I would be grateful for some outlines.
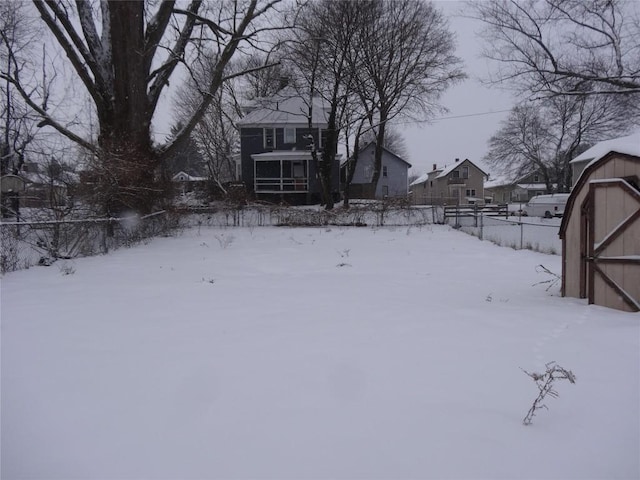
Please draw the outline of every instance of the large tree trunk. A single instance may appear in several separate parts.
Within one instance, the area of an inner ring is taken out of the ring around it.
[[[150,143],[150,121],[152,114],[146,89],[148,80],[144,59],[145,44],[144,25],[144,3],[136,1],[118,1],[109,3],[109,17],[111,28],[111,63],[113,74],[113,97],[106,100],[106,108],[100,112],[100,130],[99,145],[102,157],[99,162],[99,189],[103,206],[108,214],[119,214],[125,211],[135,211],[139,213],[149,213],[163,194],[163,190],[155,180],[157,163],[155,154]]]

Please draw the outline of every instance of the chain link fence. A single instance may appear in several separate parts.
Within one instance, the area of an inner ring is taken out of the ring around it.
[[[446,219],[446,223],[466,233],[476,236],[482,240],[486,240],[501,246],[510,247],[514,249],[527,249],[549,254],[561,254],[562,244],[558,234],[561,221],[560,217],[551,219],[532,217],[485,215],[481,210],[474,215],[451,217]]]
[[[59,259],[66,259],[107,253],[114,249],[131,246],[156,236],[174,234],[184,228],[206,226],[220,227],[309,226],[418,226],[443,222],[442,210],[435,207],[417,207],[398,202],[383,202],[355,203],[348,209],[339,208],[329,211],[315,207],[291,207],[276,205],[235,205],[223,204],[205,207],[191,207],[159,212],[142,217],[134,215],[120,218],[103,218],[0,222],[0,273],[28,268],[35,265],[49,265]]]

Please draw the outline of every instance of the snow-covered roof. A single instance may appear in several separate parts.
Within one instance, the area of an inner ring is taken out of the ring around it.
[[[610,152],[614,151],[621,153],[640,157],[640,131],[633,134],[623,137],[616,138],[600,142],[576,157],[569,163],[575,163],[587,161],[592,162],[598,160]]]
[[[462,161],[457,161],[450,165],[444,167],[440,173],[435,177],[438,178],[443,178],[445,177],[454,170],[458,167],[466,162],[470,163],[478,168],[482,173],[486,175],[486,173],[484,172],[472,162],[468,159],[466,159]]]
[[[275,125],[308,126],[309,98],[304,98],[294,90],[290,88],[285,88],[275,95],[269,98],[256,100],[250,107],[251,109],[248,114],[237,122],[239,126],[258,126]],[[320,97],[314,97],[312,104],[312,125],[317,126],[326,125],[327,121],[327,114],[325,102]]]
[[[205,181],[208,179],[205,177],[192,176],[182,171],[172,177],[173,182],[174,181],[191,181],[189,182]]]
[[[429,173],[425,173],[409,184],[409,186],[411,186],[421,184],[427,181]]]
[[[493,178],[485,183],[484,188],[494,188],[498,187],[509,186],[513,184],[515,182],[506,176],[495,176],[497,177]]]
[[[515,185],[519,188],[527,190],[545,190],[546,188],[546,184],[544,183],[529,183],[525,184],[524,183]]]

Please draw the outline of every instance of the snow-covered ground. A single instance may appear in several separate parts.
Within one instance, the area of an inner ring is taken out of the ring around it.
[[[540,272],[539,264],[559,274],[561,257],[500,247],[444,226],[382,228],[201,228],[113,253],[11,273],[2,277],[2,419],[2,478],[148,478],[468,478],[577,478],[628,479],[640,477],[640,316],[588,305],[582,300],[559,297],[557,284],[547,291],[552,276]],[[521,369],[540,372],[550,360],[576,373],[577,383],[558,382],[559,399],[549,399],[529,427],[521,422],[538,392],[535,383]]]

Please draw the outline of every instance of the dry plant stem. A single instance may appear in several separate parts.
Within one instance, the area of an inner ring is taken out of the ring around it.
[[[567,380],[574,385],[576,378],[571,370],[567,370],[553,362],[545,364],[546,370],[544,374],[532,373],[522,370],[535,381],[539,391],[538,397],[534,401],[523,421],[523,425],[530,425],[538,409],[549,409],[543,402],[547,395],[556,398],[560,395],[554,388],[554,382],[557,380]]]

